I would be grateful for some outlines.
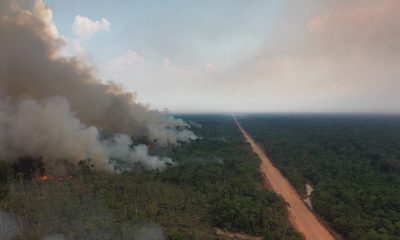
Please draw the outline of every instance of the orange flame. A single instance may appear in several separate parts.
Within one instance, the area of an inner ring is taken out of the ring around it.
[[[37,177],[38,180],[42,180],[43,181],[51,179],[51,177],[47,175],[45,175]]]
[[[41,175],[43,176],[39,176],[35,179],[42,181],[45,181],[53,179],[64,180],[69,180],[73,179],[73,176],[69,176],[55,177],[47,175]]]

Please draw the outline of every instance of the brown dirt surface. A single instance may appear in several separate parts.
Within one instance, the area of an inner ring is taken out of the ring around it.
[[[235,121],[245,138],[251,146],[253,151],[256,153],[261,160],[261,170],[264,174],[266,183],[270,187],[277,193],[283,197],[288,204],[288,209],[289,219],[294,228],[299,232],[303,234],[306,240],[335,240],[335,238],[331,232],[321,222],[318,218],[305,204],[299,195],[293,187],[277,168],[275,168],[263,150],[254,140],[242,127],[238,121],[234,118]]]

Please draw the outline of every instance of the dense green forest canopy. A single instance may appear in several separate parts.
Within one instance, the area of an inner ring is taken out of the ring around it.
[[[382,239],[400,239],[400,117],[395,116],[320,115],[251,115],[238,117],[241,123],[271,157],[273,162],[288,178],[299,192],[304,193],[307,180],[313,185],[315,190],[312,195],[312,200],[314,208],[335,230],[342,234],[345,239],[353,240],[366,239],[377,240]]]
[[[169,167],[164,171],[146,171],[139,167],[133,171],[115,175],[92,171],[89,165],[82,164],[81,170],[74,175],[73,179],[38,181],[19,169],[3,162],[0,168],[0,209],[15,214],[22,227],[22,239],[39,239],[48,234],[59,233],[75,239],[134,239],[136,230],[142,225],[160,226],[164,231],[168,239],[224,239],[215,235],[214,227],[261,236],[266,239],[275,240],[284,238],[288,240],[302,239],[290,226],[287,217],[286,203],[276,194],[263,188],[261,175],[258,170],[259,160],[253,153],[230,116],[202,115],[184,115],[184,119],[194,124],[193,129],[201,139],[178,147],[170,148],[151,147],[151,154],[170,156],[177,164]]]

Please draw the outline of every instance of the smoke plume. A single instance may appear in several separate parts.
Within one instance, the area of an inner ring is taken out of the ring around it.
[[[15,239],[16,236],[20,233],[20,229],[18,225],[18,222],[14,215],[12,215],[1,210],[0,211],[0,240],[10,240]]]
[[[133,146],[132,139],[144,138],[163,146],[180,144],[178,142],[194,140],[196,136],[188,129],[189,125],[180,119],[176,119],[163,112],[152,110],[148,107],[137,102],[134,94],[125,92],[118,86],[112,83],[103,83],[96,77],[92,68],[76,58],[68,58],[60,56],[60,51],[65,44],[52,21],[52,13],[41,0],[34,1],[16,0],[3,0],[0,4],[0,153],[0,160],[13,160],[23,156],[41,157],[48,170],[55,171],[61,167],[76,167],[79,161],[90,159],[96,168],[113,170],[117,162],[122,162],[128,169],[141,162],[146,168],[162,168],[172,160],[149,156],[147,146]],[[102,139],[100,131],[107,133],[108,139]]]

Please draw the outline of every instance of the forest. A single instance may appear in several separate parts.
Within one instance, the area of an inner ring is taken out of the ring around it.
[[[288,223],[286,204],[277,194],[264,188],[262,177],[258,169],[260,160],[255,156],[237,128],[231,117],[222,115],[185,115],[181,117],[193,124],[193,129],[200,139],[174,148],[164,148],[155,146],[150,149],[153,154],[171,157],[177,164],[169,166],[165,171],[147,171],[138,166],[132,171],[122,173],[118,175],[93,171],[89,164],[82,163],[79,172],[66,179],[39,180],[22,169],[18,164],[0,162],[0,209],[13,214],[18,221],[19,239],[41,239],[45,236],[56,233],[65,235],[68,239],[141,239],[137,232],[148,230],[155,234],[161,231],[170,240],[186,239],[225,239],[215,234],[215,227],[228,231],[239,232],[263,237],[270,240],[284,239],[289,240],[303,239]]]
[[[243,127],[247,130],[266,151],[273,162],[289,180],[300,193],[305,194],[305,183],[311,184],[314,188],[311,198],[314,210],[336,231],[342,235],[344,239],[353,240],[391,240],[400,239],[400,116],[348,115],[272,115],[255,114],[238,117]]]

